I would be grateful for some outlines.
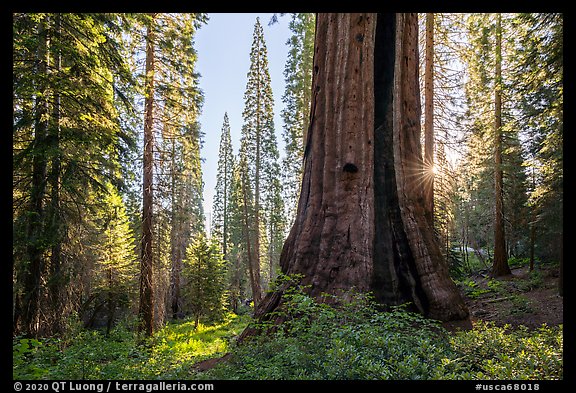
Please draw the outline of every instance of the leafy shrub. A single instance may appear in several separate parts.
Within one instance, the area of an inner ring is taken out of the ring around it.
[[[555,327],[550,327],[543,325],[539,330],[531,331],[524,326],[511,331],[510,326],[498,327],[493,323],[478,322],[472,331],[460,332],[450,338],[451,346],[458,354],[458,361],[452,363],[452,373],[454,377],[462,376],[468,379],[562,379],[563,375],[562,359],[563,355],[563,344],[562,325]]]
[[[248,323],[248,317],[239,317],[229,314],[221,324],[208,326],[201,324],[195,329],[195,320],[185,320],[169,324],[159,331],[149,341],[141,342],[135,333],[120,325],[111,330],[108,336],[98,330],[81,330],[64,339],[56,338],[39,341],[17,338],[13,339],[13,379],[175,379],[194,378],[192,367],[195,363],[204,359],[223,355],[228,349],[229,341],[241,332]]]
[[[529,272],[528,278],[523,280],[519,280],[515,283],[518,289],[522,291],[530,291],[536,289],[540,287],[544,284],[544,279],[541,271],[537,270],[532,270],[534,271]]]
[[[41,377],[48,372],[45,368],[39,366],[33,359],[43,345],[42,342],[35,339],[30,339],[17,337],[13,341],[13,370],[14,368],[13,377],[15,379],[36,379]]]
[[[503,285],[502,281],[501,281],[494,279],[489,279],[486,285],[492,291],[497,293],[501,293],[506,292],[506,289],[504,289],[504,285]]]
[[[523,295],[513,294],[510,299],[512,303],[512,307],[510,310],[510,314],[527,314],[535,312],[532,306],[532,302]]]
[[[476,299],[485,294],[491,291],[487,289],[480,288],[476,282],[472,280],[467,278],[459,282],[459,286],[463,291],[466,296],[472,299]]]
[[[459,332],[451,336],[436,322],[407,311],[404,307],[398,307],[389,312],[378,311],[376,305],[364,296],[357,296],[352,302],[335,307],[320,303],[300,292],[295,291],[289,294],[284,313],[285,323],[234,348],[230,362],[220,364],[203,376],[208,378],[225,379],[475,379],[562,379],[562,327],[552,328],[544,327],[536,332],[523,328],[515,331],[481,323],[471,331]]]
[[[286,307],[286,321],[272,333],[255,337],[249,343],[236,347],[231,361],[212,370],[211,376],[215,378],[246,379],[427,379],[432,377],[434,371],[431,365],[439,364],[445,350],[449,350],[446,340],[438,339],[441,328],[434,322],[400,308],[387,312],[377,312],[372,302],[358,297],[352,302],[336,308],[315,301],[306,295],[300,293],[291,295]]]
[[[223,323],[216,325],[199,325],[195,328],[193,319],[171,323],[156,333],[152,339],[140,344],[137,335],[122,325],[116,326],[108,336],[98,331],[79,330],[73,336],[40,340],[13,338],[13,379],[20,379],[268,379],[563,379],[563,326],[543,326],[539,329],[498,327],[491,323],[477,322],[472,330],[449,334],[437,322],[407,311],[405,307],[396,307],[385,313],[366,295],[354,295],[349,302],[335,306],[314,300],[298,289],[287,291],[285,307],[276,315],[284,317],[284,323],[240,345],[231,342],[247,325],[249,317],[229,314]],[[202,360],[219,357],[228,351],[232,352],[231,359],[202,374],[194,370],[193,365]],[[263,324],[262,328],[270,328],[270,324]]]
[[[510,268],[514,268],[526,266],[529,264],[529,258],[522,258],[516,257],[512,257],[508,259],[508,264]]]

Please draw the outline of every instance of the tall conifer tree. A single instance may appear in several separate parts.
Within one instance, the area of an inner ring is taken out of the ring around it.
[[[260,301],[261,293],[261,287],[260,272],[263,253],[261,249],[262,237],[267,234],[262,231],[262,227],[266,228],[275,218],[273,212],[278,210],[277,204],[281,203],[280,194],[280,184],[273,179],[279,179],[280,173],[278,162],[279,156],[274,128],[273,99],[268,63],[267,50],[262,27],[257,17],[254,29],[253,41],[250,56],[251,63],[244,98],[245,104],[243,114],[244,123],[242,127],[242,132],[240,152],[240,161],[244,163],[242,167],[244,171],[242,177],[246,207],[248,229],[247,234],[250,239],[252,287],[255,305]],[[270,244],[272,239],[268,238],[265,243]],[[277,263],[276,260],[269,263]]]
[[[87,226],[89,221],[85,214],[97,208],[94,193],[103,190],[107,181],[118,183],[118,152],[127,148],[129,138],[121,130],[115,105],[116,97],[124,93],[123,88],[132,80],[120,51],[122,25],[124,18],[116,14],[18,14],[14,15],[13,57],[14,61],[14,162],[14,221],[15,287],[14,329],[20,334],[35,336],[57,332],[62,328],[61,320],[79,305],[65,300],[71,291],[76,291],[80,285],[67,285],[80,269],[77,263],[82,259],[68,234],[78,228]],[[69,305],[65,311],[64,302]]]
[[[283,185],[287,219],[290,223],[295,215],[302,176],[304,151],[309,124],[313,59],[314,34],[315,30],[315,14],[305,13],[293,14],[289,25],[292,35],[287,42],[289,50],[284,72],[286,88],[282,99],[286,106],[281,113],[284,123],[283,137],[285,142],[285,150],[286,154],[283,160]]]
[[[146,31],[146,49],[145,84],[144,129],[143,133],[144,137],[143,168],[143,192],[142,197],[143,201],[142,220],[140,283],[139,316],[139,331],[144,333],[148,336],[152,336],[154,329],[153,252],[153,226],[152,222],[153,216],[153,166],[154,136],[153,132],[154,120],[155,57],[156,39],[155,14],[150,14]]]
[[[142,225],[143,239],[141,250],[143,257],[153,252],[154,256],[142,266],[142,301],[141,314],[153,327],[145,326],[148,335],[155,326],[162,324],[167,316],[168,309],[174,317],[182,315],[180,292],[180,274],[187,244],[193,233],[204,230],[204,214],[202,208],[202,178],[200,152],[202,140],[198,119],[203,99],[195,70],[196,54],[193,45],[195,32],[207,18],[202,14],[153,14],[143,18],[142,25],[146,27],[146,37],[142,40],[146,45],[146,68],[144,76],[145,121],[144,126],[144,157],[145,165],[143,186],[145,213]],[[156,292],[155,297],[162,300],[149,302],[150,294]],[[149,283],[151,275],[147,270],[154,270],[154,282]],[[149,194],[153,191],[155,195],[152,201]],[[149,212],[151,205],[155,210],[154,214]]]
[[[513,24],[517,30],[514,53],[511,57],[514,79],[515,83],[510,86],[518,112],[517,121],[514,126],[526,142],[522,144],[527,158],[528,176],[532,185],[529,189],[530,226],[531,230],[530,249],[532,268],[536,259],[561,259],[563,223],[563,15],[558,13],[524,13],[514,15]]]
[[[229,118],[225,112],[221,133],[219,148],[219,156],[216,178],[216,185],[215,194],[213,200],[212,223],[212,236],[216,237],[219,241],[224,260],[227,260],[228,245],[230,244],[230,225],[231,209],[230,209],[232,190],[233,172],[235,164],[235,160],[231,140]]]
[[[103,198],[103,208],[98,215],[98,227],[101,238],[97,252],[99,256],[94,282],[95,291],[100,293],[107,306],[106,332],[109,333],[117,315],[116,312],[117,308],[124,308],[133,300],[136,286],[135,281],[137,274],[137,258],[134,247],[134,237],[130,227],[124,204],[120,195],[112,184],[108,183]]]
[[[493,262],[492,273],[496,276],[509,274],[510,270],[507,260],[511,251],[515,251],[528,237],[528,231],[521,232],[527,226],[521,223],[522,216],[526,216],[525,208],[526,174],[520,164],[523,160],[518,137],[517,113],[516,104],[513,100],[508,99],[518,82],[512,71],[511,63],[515,57],[512,51],[515,34],[510,33],[514,27],[511,22],[512,16],[508,14],[474,14],[467,17],[467,32],[470,44],[465,60],[467,71],[467,80],[465,88],[467,110],[465,120],[469,132],[467,140],[467,164],[470,175],[470,215],[469,230],[474,248],[493,249]]]

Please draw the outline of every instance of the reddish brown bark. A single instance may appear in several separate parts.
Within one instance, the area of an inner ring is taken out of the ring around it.
[[[424,314],[436,319],[447,321],[465,318],[468,314],[459,290],[451,279],[434,232],[433,224],[426,218],[426,207],[424,194],[418,174],[423,174],[420,139],[420,99],[418,79],[418,31],[417,14],[397,14],[396,33],[396,60],[394,74],[394,97],[393,114],[394,154],[398,200],[405,232],[411,253],[411,258],[407,258],[407,263],[414,266],[417,279],[414,287],[422,290],[421,302]]]
[[[421,180],[416,174],[422,174],[423,164],[420,141],[420,105],[418,75],[417,14],[317,14],[311,118],[306,147],[302,187],[295,222],[284,245],[280,261],[283,274],[303,274],[302,284],[308,285],[308,294],[318,298],[324,293],[336,295],[337,299],[346,300],[351,290],[374,293],[377,301],[386,306],[411,302],[414,308],[431,317],[443,320],[458,320],[467,318],[468,312],[457,288],[450,278],[431,225],[425,217]],[[266,296],[255,315],[263,318],[282,303],[282,289]]]
[[[424,119],[424,137],[425,137],[423,182],[425,195],[425,205],[427,218],[432,224],[434,221],[434,174],[433,170],[434,166],[434,68],[434,13],[426,13],[426,30],[425,41],[426,43],[424,88],[425,92]]]
[[[363,291],[369,290],[369,283],[365,278],[371,276],[373,225],[371,219],[373,215],[373,150],[371,146],[373,138],[373,40],[376,15],[332,14],[324,17],[319,15],[317,26],[313,86],[313,101],[301,195],[294,225],[284,247],[280,262],[283,272],[288,274],[306,272],[304,284],[311,284],[311,295],[316,296],[323,292],[332,293],[353,288]]]
[[[139,330],[149,336],[153,335],[154,327],[154,307],[153,284],[153,228],[152,224],[153,208],[153,156],[154,146],[153,127],[154,117],[153,113],[154,105],[154,73],[155,69],[154,44],[155,39],[153,22],[154,14],[150,25],[147,30],[146,43],[146,75],[145,98],[144,139],[143,170],[143,205],[142,226],[141,259],[140,293],[139,314],[140,321]]]
[[[495,76],[495,93],[494,100],[495,110],[494,133],[494,142],[495,202],[495,215],[494,234],[495,238],[494,251],[494,257],[492,269],[492,276],[497,277],[512,274],[507,261],[507,255],[505,238],[504,219],[504,206],[502,156],[502,129],[501,110],[502,106],[501,99],[502,77],[501,72],[502,60],[501,47],[502,43],[501,20],[501,15],[497,14],[496,37],[496,45],[495,49],[496,53]]]
[[[241,160],[245,163],[241,163],[242,169],[241,181],[243,204],[243,215],[244,227],[243,232],[247,249],[248,267],[253,300],[255,307],[259,304],[262,297],[260,282],[259,263],[255,262],[256,256],[252,249],[251,235],[250,234],[251,230],[249,216],[250,218],[250,208],[248,204],[249,199],[248,194],[246,174],[245,161]],[[259,235],[258,231],[255,236]]]

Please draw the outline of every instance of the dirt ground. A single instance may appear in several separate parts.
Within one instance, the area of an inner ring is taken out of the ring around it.
[[[494,280],[485,275],[477,275],[471,278],[476,284],[476,292],[468,291],[466,302],[471,314],[472,323],[478,320],[493,321],[499,326],[508,324],[514,327],[521,325],[531,328],[537,328],[545,324],[552,326],[563,324],[563,297],[558,296],[558,268],[553,266],[537,266],[538,278],[531,277],[527,267],[512,269],[512,275]]]

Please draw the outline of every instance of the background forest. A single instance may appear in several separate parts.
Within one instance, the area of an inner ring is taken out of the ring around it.
[[[563,220],[563,14],[419,14],[423,155],[432,175],[425,182],[434,230],[452,277],[466,297],[476,326],[472,331],[443,336],[440,344],[432,338],[438,326],[401,308],[384,314],[365,298],[335,311],[317,303],[296,288],[290,295],[288,314],[301,316],[256,345],[234,347],[233,340],[251,320],[250,315],[268,291],[292,278],[281,275],[279,263],[282,247],[295,218],[300,191],[311,104],[315,25],[315,14],[277,14],[269,21],[255,19],[241,124],[231,124],[224,107],[221,130],[205,129],[199,121],[204,99],[194,40],[196,32],[211,21],[208,14],[90,14],[14,13],[13,28],[13,378],[201,378],[195,363],[236,350],[234,360],[211,370],[207,378],[448,379],[562,379],[562,315],[542,327],[523,323],[511,330],[501,312],[488,306],[508,302],[514,315],[533,315],[540,307],[523,298],[524,293],[552,284],[554,293],[562,296]],[[277,125],[263,24],[280,18],[288,19],[292,35],[286,43],[282,123]],[[220,138],[212,212],[205,212],[202,147],[206,137]],[[231,128],[240,128],[239,150],[233,148]],[[328,337],[329,345],[318,344],[318,336]],[[359,347],[369,350],[353,356]]]

